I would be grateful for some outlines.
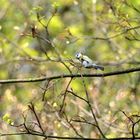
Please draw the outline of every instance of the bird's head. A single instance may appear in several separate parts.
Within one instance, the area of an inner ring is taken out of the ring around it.
[[[79,59],[83,56],[82,55],[79,51],[78,54],[77,52],[75,56],[78,60]]]

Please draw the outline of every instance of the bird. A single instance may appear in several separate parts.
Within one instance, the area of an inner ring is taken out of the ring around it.
[[[76,56],[76,60],[77,58],[81,63],[83,67],[91,69],[89,68],[95,68],[96,70],[100,70],[104,71],[104,67],[96,64],[92,61],[93,60],[88,57],[88,56],[81,54],[83,53],[78,52],[77,54],[76,52],[75,58]]]

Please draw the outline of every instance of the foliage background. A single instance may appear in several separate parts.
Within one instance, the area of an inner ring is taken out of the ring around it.
[[[58,60],[60,56],[64,60],[74,59],[76,52],[83,52],[98,63],[105,67],[105,72],[109,72],[114,71],[137,67],[139,65],[140,61],[139,55],[140,49],[139,43],[140,39],[139,33],[140,11],[139,12],[140,1],[136,0],[119,0],[115,1],[109,0],[58,0],[49,0],[45,1],[41,0],[34,0],[30,1],[26,0],[22,1],[18,0],[1,0],[0,9],[0,79],[12,79],[33,78],[43,76],[45,75],[50,76],[69,73],[68,69],[59,61],[51,61],[54,60]],[[39,115],[44,128],[49,135],[68,136],[76,136],[75,132],[71,129],[66,121],[57,114],[62,102],[64,92],[68,84],[70,79],[65,79],[53,80],[49,82],[49,87],[45,95],[45,102],[42,102],[42,98],[44,91],[47,82],[11,84],[0,85],[0,133],[8,133],[22,131],[22,128],[9,126],[9,120],[17,124],[21,124],[23,121],[23,113],[27,118],[28,125],[34,121],[34,117],[27,107],[30,102],[34,104]],[[139,115],[139,94],[140,88],[139,86],[140,76],[139,72],[134,74],[129,74],[104,78],[85,78],[86,87],[95,113],[97,117],[100,126],[107,137],[131,136],[131,122],[122,111],[134,119],[139,119],[132,117],[134,114]],[[75,118],[81,116],[90,122],[94,122],[87,104],[69,93],[67,96],[65,112],[68,116],[69,119]],[[99,138],[100,136],[95,127],[85,124],[72,123],[80,134],[86,137],[94,137]],[[39,13],[42,22],[45,26],[49,22],[48,27],[49,37],[55,45],[55,49],[49,44],[42,40],[32,37],[31,27],[36,26],[39,36],[47,37],[45,29],[39,22],[37,18],[37,13]],[[77,78],[70,83],[69,90],[73,90],[78,95],[85,98],[85,93],[83,83],[81,79]],[[30,136],[22,136],[7,136],[4,138],[8,140],[17,139],[41,139],[40,137]],[[101,73],[97,71],[82,69],[82,73]],[[68,61],[66,63],[73,73],[77,73],[77,69],[72,67]],[[135,130],[138,137],[140,128],[138,124]],[[56,53],[56,48],[59,51],[59,57]],[[49,21],[52,16],[51,22]]]

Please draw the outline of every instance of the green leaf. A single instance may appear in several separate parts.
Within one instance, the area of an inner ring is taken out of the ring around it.
[[[6,113],[2,118],[7,124],[14,125],[14,123],[12,119],[10,118],[10,114]]]

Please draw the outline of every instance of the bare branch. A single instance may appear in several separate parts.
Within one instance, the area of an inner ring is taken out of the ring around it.
[[[136,139],[135,134],[135,125],[139,123],[140,121],[140,119],[136,120],[138,121],[134,121],[133,118],[134,117],[138,117],[139,118],[139,116],[135,115],[137,116],[130,115],[132,116],[129,116],[125,113],[127,112],[121,111],[131,123],[132,125],[131,131],[132,133],[132,139]]]
[[[81,78],[81,74],[64,74],[62,75],[53,76],[47,77],[48,76],[34,78],[20,79],[14,79],[0,80],[0,84],[4,84],[17,83],[28,83],[37,82],[41,82],[47,80],[52,80],[64,78]],[[124,70],[109,72],[105,73],[93,74],[82,74],[83,77],[91,77],[89,78],[98,77],[106,77],[120,75],[131,73],[136,72],[140,72],[140,67],[136,68],[133,68]]]
[[[71,78],[66,88],[64,93],[64,97],[62,103],[60,110],[60,113],[62,113],[65,105],[66,95],[67,97],[67,91],[72,81],[72,78]]]
[[[96,125],[97,130],[98,130],[102,137],[106,139],[106,138],[103,132],[100,127],[95,114],[92,108],[92,106],[90,102],[89,94],[87,90],[85,82],[82,74],[81,75],[81,76],[84,88],[87,100],[87,103],[89,107],[92,114],[93,118],[95,122],[95,123],[94,127]]]
[[[40,130],[41,128],[42,133],[44,133],[44,131],[41,124],[40,120],[36,112],[33,104],[31,102],[31,105],[28,105],[28,106],[35,116],[36,119],[38,123]]]

